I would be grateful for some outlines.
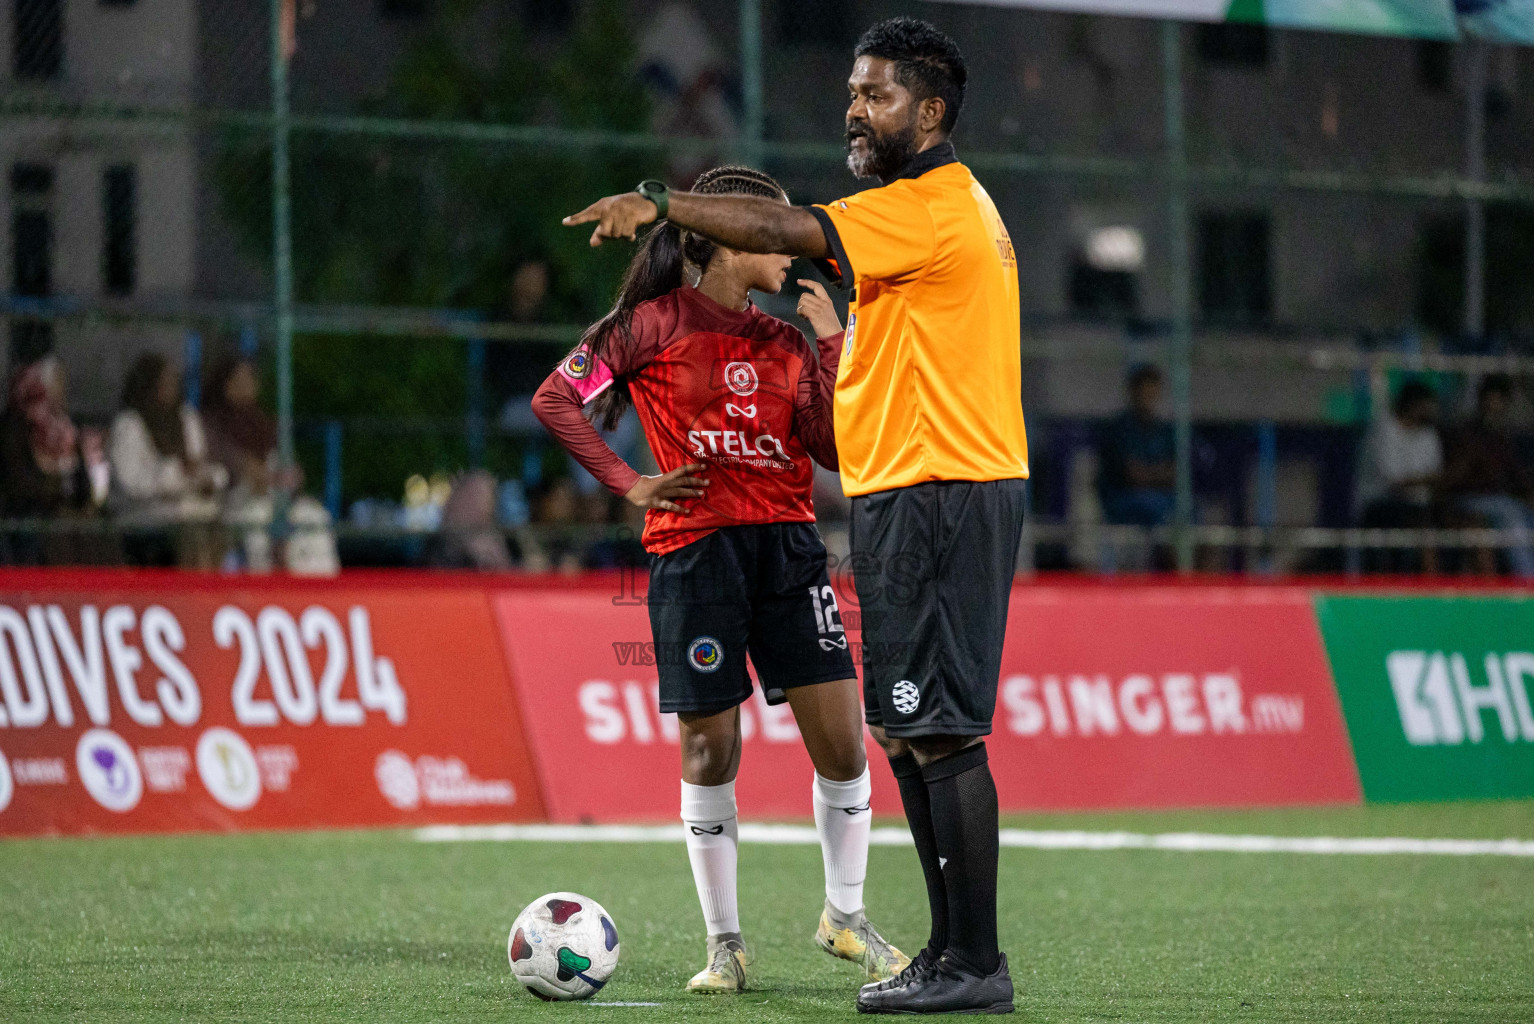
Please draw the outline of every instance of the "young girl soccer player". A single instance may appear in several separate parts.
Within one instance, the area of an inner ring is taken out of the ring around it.
[[[745,991],[746,960],[736,899],[737,816],[734,786],[742,747],[739,705],[751,696],[748,652],[769,703],[789,702],[815,769],[813,807],[825,868],[826,899],[815,941],[833,955],[860,963],[874,981],[894,976],[910,961],[869,924],[862,902],[871,816],[859,692],[813,515],[811,458],[830,468],[837,466],[830,405],[843,337],[834,308],[821,285],[809,282],[798,307],[819,334],[819,362],[799,330],[756,309],[748,291],[776,294],[785,282],[790,257],[735,252],[660,221],[632,259],[614,310],[588,330],[579,346],[540,387],[532,405],[540,420],[596,479],[648,512],[642,540],[652,557],[648,602],[659,676],[661,711],[678,713],[682,756],[681,812],[692,868],[707,927],[707,966],[686,985],[697,994]],[[608,429],[632,402],[662,473],[642,477],[609,448],[582,412],[587,405]],[[785,191],[768,175],[743,167],[721,167],[701,175],[694,192],[751,194],[788,202]]]

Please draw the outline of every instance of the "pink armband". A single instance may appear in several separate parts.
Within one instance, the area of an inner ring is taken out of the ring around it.
[[[592,358],[586,345],[582,343],[558,368],[558,372],[569,381],[580,397],[583,405],[588,404],[613,384],[614,377],[612,372],[605,362]]]

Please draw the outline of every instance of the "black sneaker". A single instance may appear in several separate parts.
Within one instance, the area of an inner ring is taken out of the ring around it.
[[[1014,992],[1005,954],[1001,958],[998,968],[988,976],[980,974],[947,953],[928,969],[914,976],[907,982],[881,991],[864,989],[857,998],[857,1010],[861,1013],[915,1014],[953,1013],[968,1014],[998,1014],[1014,1012]]]
[[[862,986],[860,993],[882,991],[908,983],[915,977],[931,969],[936,963],[940,954],[933,952],[930,947],[924,947],[908,965],[894,977]]]

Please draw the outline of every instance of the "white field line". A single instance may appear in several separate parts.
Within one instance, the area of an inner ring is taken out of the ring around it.
[[[1534,841],[1509,839],[1495,840],[1437,839],[1377,837],[1297,837],[1195,833],[1148,834],[1119,831],[1051,831],[1004,829],[1000,831],[1000,846],[1049,850],[1100,850],[1141,849],[1183,852],[1286,853],[1341,855],[1418,855],[1534,857]],[[476,826],[437,825],[418,829],[414,836],[422,842],[501,841],[642,843],[684,841],[682,826],[504,824]],[[738,835],[743,842],[783,845],[819,845],[815,828],[802,825],[741,824]],[[912,845],[909,832],[903,828],[873,828],[870,838],[871,845],[894,846]]]

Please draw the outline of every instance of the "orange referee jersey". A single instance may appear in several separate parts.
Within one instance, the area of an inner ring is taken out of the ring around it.
[[[1015,250],[993,202],[966,166],[958,162],[951,144],[943,143],[919,154],[898,180],[811,210],[822,225],[845,284],[855,286],[835,395],[835,430],[844,492],[854,496],[936,480],[982,481],[1028,477],[1027,445],[1021,404],[1019,304]]]

